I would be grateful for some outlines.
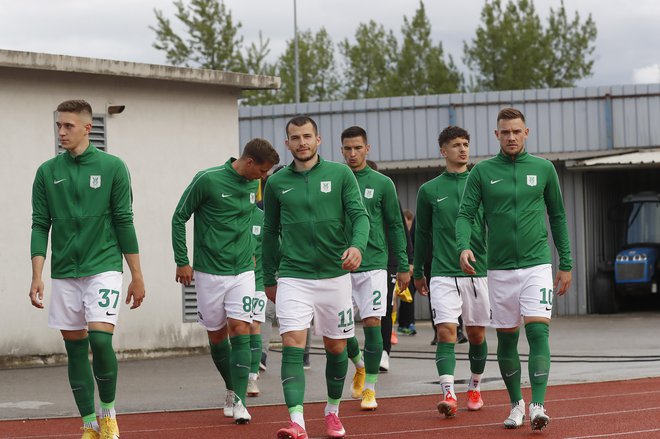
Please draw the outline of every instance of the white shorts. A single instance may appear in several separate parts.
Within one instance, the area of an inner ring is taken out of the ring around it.
[[[351,278],[353,304],[357,308],[362,319],[370,317],[382,317],[386,315],[387,307],[387,270],[372,270],[370,271],[349,274]]]
[[[492,326],[496,328],[516,328],[523,322],[521,316],[528,317],[538,317],[551,318],[553,297],[553,287],[552,268],[549,263],[528,268],[508,270],[488,270],[488,284],[492,313]]]
[[[199,323],[209,331],[215,331],[225,327],[228,318],[239,320],[251,323],[252,304],[255,292],[255,278],[254,271],[249,271],[236,275],[216,275],[195,271],[194,275],[197,298],[198,316]]]
[[[464,326],[490,326],[490,305],[488,293],[488,283],[486,277],[454,277],[436,276],[431,278],[430,287],[430,299],[434,324],[445,323],[453,323],[458,324],[458,318],[462,315]]]
[[[255,291],[255,295],[252,302],[252,320],[254,321],[263,323],[266,319],[266,311],[267,297],[264,291]]]
[[[338,277],[325,279],[280,278],[277,285],[276,312],[280,327],[279,331],[280,335],[287,332],[303,330],[309,328],[313,317],[315,321],[315,334],[334,339],[345,339],[354,336],[354,319],[352,302],[350,273]]]
[[[52,279],[52,288],[48,322],[49,327],[61,330],[78,330],[87,328],[87,324],[91,322],[101,322],[116,325],[121,304],[122,278],[122,272],[110,271],[86,277],[59,279]]]

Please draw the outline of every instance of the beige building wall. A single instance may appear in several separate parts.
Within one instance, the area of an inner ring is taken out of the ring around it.
[[[107,152],[122,158],[129,167],[132,177],[134,215],[147,294],[142,307],[131,311],[123,302],[115,337],[116,350],[190,347],[206,345],[205,333],[197,323],[182,323],[182,287],[174,281],[175,267],[171,245],[170,223],[172,214],[180,196],[197,171],[223,163],[230,157],[239,154],[237,101],[241,87],[146,78],[5,67],[0,66],[0,138],[4,156],[0,165],[0,355],[39,355],[65,352],[59,331],[47,327],[47,317],[50,294],[50,247],[44,273],[46,310],[40,310],[31,306],[28,296],[31,278],[29,243],[31,220],[31,187],[37,167],[55,155],[54,109],[62,100],[82,97],[91,103],[94,113],[105,113],[108,103],[126,105],[125,112],[106,117]],[[189,253],[192,258],[192,218],[188,230]],[[131,277],[125,265],[124,297]]]

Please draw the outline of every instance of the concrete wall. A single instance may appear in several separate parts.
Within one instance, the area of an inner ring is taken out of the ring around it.
[[[4,156],[0,164],[0,267],[0,326],[0,356],[44,354],[63,352],[60,332],[47,327],[47,310],[39,310],[31,306],[28,297],[31,275],[29,245],[31,217],[31,187],[37,166],[54,156],[53,111],[59,102],[73,98],[83,98],[89,101],[96,113],[104,113],[107,103],[127,105],[123,113],[106,117],[107,151],[122,158],[132,173],[135,220],[147,293],[143,306],[133,311],[123,304],[115,338],[115,347],[119,350],[200,346],[206,343],[204,331],[195,323],[182,323],[181,286],[174,281],[175,270],[170,241],[170,220],[181,193],[198,170],[222,163],[239,152],[239,142],[237,102],[238,89],[181,82],[62,72],[44,72],[26,69],[0,68],[0,133]],[[47,307],[50,299],[49,255],[44,273]],[[124,293],[130,278],[126,267]],[[189,244],[193,233],[189,227]]]

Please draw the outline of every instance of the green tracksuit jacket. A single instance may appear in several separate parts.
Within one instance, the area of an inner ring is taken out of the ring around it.
[[[263,266],[265,287],[275,285],[277,277],[289,277],[307,279],[321,279],[337,277],[347,273],[342,267],[341,255],[349,247],[357,247],[364,255],[369,235],[369,221],[354,174],[346,165],[324,160],[319,155],[319,162],[307,172],[296,172],[294,162],[270,177],[267,182],[264,193],[264,203],[265,211],[263,245]],[[345,237],[345,215],[349,216],[353,225],[350,242]]]
[[[255,276],[256,291],[264,291],[262,255],[262,244],[264,212],[258,207],[253,210],[251,222],[251,228],[254,248]]]
[[[172,242],[176,266],[189,265],[186,242],[186,223],[194,213],[194,233],[193,268],[198,271],[218,275],[236,275],[254,269],[252,233],[251,224],[258,186],[258,180],[248,180],[237,173],[231,164],[237,159],[231,158],[223,165],[207,169],[198,173],[184,192],[172,217]]]
[[[424,277],[423,268],[430,246],[432,247],[431,277],[442,276],[457,277],[468,276],[461,270],[459,259],[460,254],[456,248],[456,220],[462,195],[468,178],[469,171],[459,173],[446,172],[422,185],[418,192],[416,214],[414,260],[414,278],[418,279]],[[475,216],[475,220],[472,225],[470,247],[475,255],[476,261],[473,265],[476,271],[476,277],[486,276],[486,260],[487,256],[486,241],[486,231],[482,208],[480,208]]]
[[[392,247],[397,259],[397,272],[408,272],[409,267],[406,249],[406,237],[402,218],[395,186],[390,178],[368,167],[354,173],[370,220],[369,238],[366,249],[362,257],[362,264],[355,272],[361,272],[373,270],[386,270],[388,265],[388,242]],[[350,224],[350,218],[346,222]]]
[[[51,277],[60,279],[85,277],[108,271],[123,271],[122,254],[138,254],[139,250],[133,222],[132,197],[129,171],[121,159],[99,150],[90,144],[83,154],[75,157],[66,152],[43,163],[38,169],[34,180],[32,194],[32,217],[31,256],[46,256],[49,230],[52,226],[51,241]]]
[[[560,258],[559,269],[565,271],[572,270],[572,263],[565,212],[557,174],[553,164],[549,161],[529,154],[524,150],[514,160],[501,152],[493,158],[477,163],[470,172],[463,196],[456,225],[456,239],[459,252],[470,248],[471,225],[481,202],[483,204],[488,228],[488,269],[516,269],[551,263],[551,253],[548,243],[546,223],[545,219],[547,210],[554,243]]]

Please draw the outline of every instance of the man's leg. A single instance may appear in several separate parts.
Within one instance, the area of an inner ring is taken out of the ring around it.
[[[383,343],[380,325],[381,319],[378,317],[368,317],[363,320],[363,328],[365,335],[364,358],[364,365],[366,374],[361,406],[362,410],[374,410],[378,407],[375,397],[375,388],[378,377],[380,363],[383,351]]]
[[[257,321],[253,321],[250,325],[250,347],[251,359],[247,390],[247,396],[255,397],[259,395],[259,391],[257,383],[257,379],[259,378],[259,367],[262,351],[262,342],[260,330],[261,323]]]
[[[249,422],[250,416],[244,408],[251,363],[250,338],[250,325],[248,322],[232,318],[228,318],[228,333],[231,346],[230,365],[233,390],[236,396],[236,401],[234,405],[234,418],[237,423],[244,423]],[[239,410],[237,411],[237,405]]]
[[[466,330],[469,343],[469,358],[471,375],[468,386],[468,400],[467,404],[468,410],[479,410],[483,405],[483,401],[480,392],[480,385],[487,360],[488,350],[485,334],[485,327],[481,326],[467,326]]]
[[[537,318],[525,318],[525,329],[527,338],[529,345],[529,355],[528,368],[532,391],[532,401],[530,405],[530,420],[533,430],[542,430],[549,422],[549,418],[544,409],[544,403],[550,367],[549,328],[549,319],[535,317]]]
[[[443,394],[443,399],[439,402],[437,407],[439,412],[447,417],[454,417],[457,411],[457,400],[454,388],[454,378],[456,362],[455,352],[456,336],[456,329],[457,325],[455,323],[443,322],[436,325],[437,342],[436,349],[436,366]]]
[[[68,358],[67,357],[68,376],[73,395],[85,428],[89,428],[98,431],[99,427],[96,416],[95,410],[94,391],[94,381],[92,369],[89,360],[89,339],[86,330],[67,331],[61,330]]]
[[[346,339],[331,339],[324,336],[324,345],[326,352],[326,368],[325,372],[328,395],[327,402],[324,412],[327,432],[329,437],[344,437],[345,433],[343,426],[339,420],[339,408],[345,380],[348,369],[348,357],[346,347]]]
[[[305,429],[303,406],[305,390],[305,376],[303,366],[303,362],[304,348],[307,336],[307,330],[296,330],[287,332],[282,334],[283,348],[282,352],[281,379],[285,402],[287,406],[292,424],[296,424]]]

